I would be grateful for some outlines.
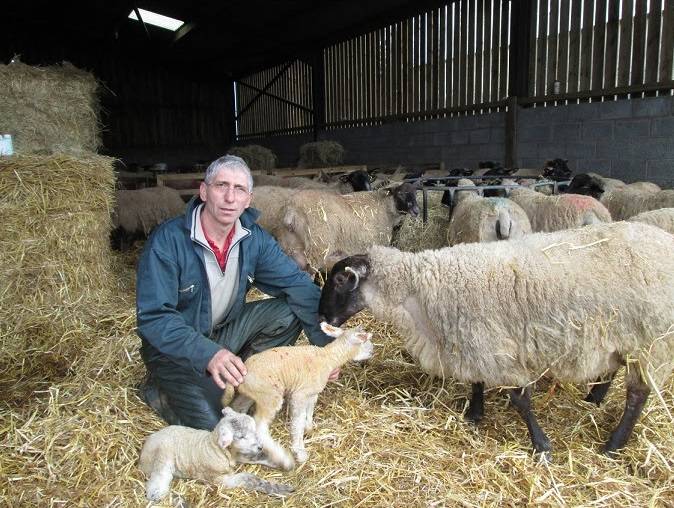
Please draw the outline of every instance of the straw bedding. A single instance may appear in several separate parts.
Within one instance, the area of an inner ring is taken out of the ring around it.
[[[420,214],[417,218],[405,217],[394,237],[393,245],[403,251],[417,252],[428,249],[436,249],[448,246],[448,230],[450,221],[448,208],[441,205],[442,192],[436,191],[428,191],[428,219],[425,225]],[[417,201],[422,207],[422,199],[421,192],[417,192]]]
[[[626,450],[613,460],[597,453],[611,428],[617,423],[625,399],[621,379],[616,380],[602,408],[583,402],[584,386],[541,384],[533,400],[541,425],[548,433],[555,448],[553,463],[539,463],[532,455],[524,423],[508,405],[504,394],[494,391],[487,394],[484,420],[477,429],[464,422],[461,416],[470,387],[453,382],[429,379],[402,349],[402,338],[388,325],[363,312],[349,324],[361,324],[375,335],[375,357],[365,365],[351,364],[343,370],[339,382],[329,384],[316,405],[316,430],[306,438],[310,461],[287,474],[256,466],[241,467],[265,478],[290,483],[298,490],[284,501],[241,490],[226,490],[194,481],[176,480],[163,506],[368,506],[516,506],[528,505],[617,506],[666,506],[674,504],[674,424],[672,420],[674,383],[670,382],[661,393],[666,406],[652,396]],[[145,506],[142,474],[135,466],[144,437],[164,425],[137,397],[134,387],[144,374],[134,330],[134,257],[108,254],[113,272],[110,295],[100,306],[107,318],[87,327],[71,322],[67,338],[83,350],[63,365],[67,370],[54,373],[35,368],[3,375],[8,387],[31,381],[39,390],[0,400],[0,506]],[[281,413],[271,431],[288,445],[288,430]],[[22,362],[36,366],[43,356],[36,350],[25,349]],[[82,263],[77,260],[61,267],[72,278]],[[34,299],[21,304],[36,314],[42,309]],[[92,280],[99,278],[97,266],[86,264]],[[6,327],[2,338],[17,331]],[[86,288],[78,288],[86,298]],[[55,307],[45,306],[47,314]]]
[[[88,72],[81,70],[66,62],[61,65],[42,67],[36,67],[17,62],[0,66],[0,133],[12,133],[15,153],[54,153],[59,152],[77,154],[87,151],[94,152],[101,146],[100,134],[98,89],[99,85],[95,77]]]

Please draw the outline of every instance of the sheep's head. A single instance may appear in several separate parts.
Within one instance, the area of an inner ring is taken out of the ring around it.
[[[325,322],[321,322],[320,326],[324,333],[327,335],[345,342],[354,349],[352,359],[355,361],[363,361],[372,357],[373,352],[372,333],[363,332],[360,328],[355,328],[343,329],[338,327],[332,326]]]
[[[408,214],[416,218],[419,214],[419,208],[416,196],[416,192],[418,187],[413,184],[406,182],[392,189],[391,192],[393,196],[395,205],[399,213],[404,214]]]
[[[600,179],[594,176],[586,174],[576,174],[565,191],[565,193],[581,194],[591,196],[596,199],[600,199],[604,191],[604,186]]]
[[[363,170],[357,170],[349,173],[340,177],[341,182],[348,182],[352,187],[354,192],[365,191],[371,191],[371,184],[372,180],[367,172]]]
[[[227,406],[222,412],[223,416],[216,426],[214,430],[217,437],[217,442],[220,447],[229,451],[237,462],[250,462],[260,460],[263,454],[263,447],[257,434],[255,421],[251,416],[237,412]]]
[[[366,254],[346,257],[335,264],[329,274],[322,291],[319,306],[320,321],[325,321],[334,326],[339,326],[350,317],[363,309],[365,305],[361,290],[361,284],[366,281],[370,270],[369,258]]]

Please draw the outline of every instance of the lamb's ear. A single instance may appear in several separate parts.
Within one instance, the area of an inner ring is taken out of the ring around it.
[[[223,407],[222,412],[223,416],[231,417],[236,416],[237,413],[230,407],[228,406],[224,408]]]
[[[367,342],[365,341],[371,340],[372,336],[372,333],[360,332],[354,334],[355,337],[362,343]]]
[[[321,330],[327,335],[336,338],[340,336],[344,333],[343,329],[329,325],[326,321],[320,323]]]
[[[233,438],[233,434],[229,426],[225,425],[220,425],[218,428],[219,433],[218,436],[218,445],[224,449],[228,447],[232,442]]]

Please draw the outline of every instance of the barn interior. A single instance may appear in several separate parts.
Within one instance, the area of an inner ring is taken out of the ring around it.
[[[113,251],[109,235],[118,228],[119,192],[161,187],[175,188],[185,202],[195,194],[207,164],[225,153],[240,153],[255,173],[281,177],[344,174],[356,170],[391,179],[417,174],[423,219],[404,218],[393,245],[412,252],[447,247],[450,211],[439,202],[449,174],[478,174],[495,167],[544,183],[553,195],[575,175],[593,173],[628,184],[648,182],[664,195],[661,207],[674,207],[674,130],[674,3],[667,0],[493,0],[259,1],[99,0],[58,3],[39,0],[2,6],[0,36],[0,135],[11,134],[13,145],[0,145],[0,271],[5,282],[0,300],[0,504],[11,506],[147,506],[138,456],[145,437],[166,425],[138,396],[137,387],[145,374],[135,328],[135,268],[144,240]],[[318,398],[315,430],[306,439],[310,460],[289,473],[252,465],[238,469],[292,485],[296,492],[283,499],[191,480],[175,480],[162,506],[500,506],[504,505],[667,506],[674,504],[674,382],[655,389],[626,449],[610,458],[599,452],[610,428],[618,422],[625,401],[623,374],[619,374],[602,406],[583,401],[589,386],[539,378],[533,401],[540,422],[555,446],[552,461],[532,452],[525,425],[509,405],[505,386],[487,390],[485,418],[477,426],[464,421],[471,384],[429,376],[406,348],[401,330],[365,311],[348,321],[374,333],[375,357],[363,365],[349,364]],[[288,446],[288,425],[284,414],[277,418],[271,432]],[[333,158],[306,159],[308,144],[337,151]],[[150,11],[179,20],[173,30],[152,25]],[[562,162],[565,176],[548,181],[552,160]],[[253,289],[250,300],[267,297]],[[138,224],[144,238],[151,231]]]

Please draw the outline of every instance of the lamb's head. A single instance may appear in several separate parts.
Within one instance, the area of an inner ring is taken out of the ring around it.
[[[325,321],[334,326],[339,326],[352,316],[357,313],[365,307],[361,284],[367,280],[370,270],[370,264],[368,255],[356,255],[342,259],[333,266],[323,287],[319,305],[319,321]]]
[[[352,351],[351,359],[354,361],[363,361],[372,357],[373,353],[373,343],[371,342],[372,334],[364,332],[359,328],[354,328],[344,329],[330,325],[326,322],[321,322],[320,326],[325,334],[348,344]]]
[[[239,413],[229,407],[225,407],[222,411],[223,416],[216,426],[214,430],[217,437],[217,442],[220,447],[229,451],[236,462],[243,463],[260,460],[263,455],[263,447],[257,434],[255,421],[250,415]]]
[[[575,175],[567,188],[564,192],[567,193],[579,194],[591,196],[596,199],[600,199],[604,191],[604,185],[600,178],[585,173]]]
[[[408,214],[416,218],[419,214],[419,208],[416,196],[417,186],[408,182],[404,183],[391,189],[391,193],[393,197],[396,209],[400,214]]]
[[[367,171],[363,170],[356,170],[342,176],[340,180],[345,183],[348,182],[352,187],[354,192],[364,191],[368,191],[372,190],[371,184],[373,180],[370,176]]]

